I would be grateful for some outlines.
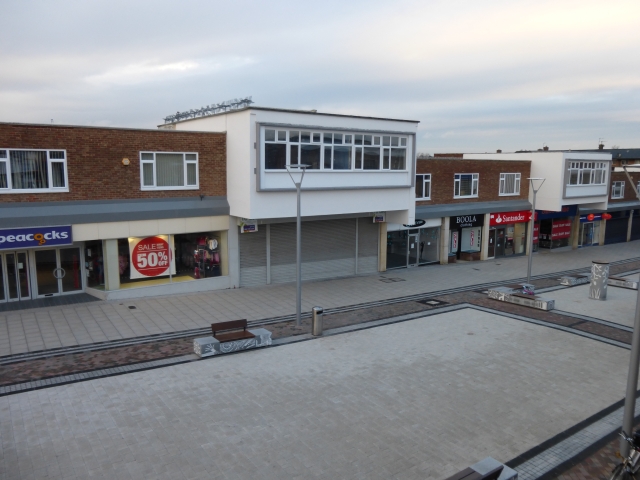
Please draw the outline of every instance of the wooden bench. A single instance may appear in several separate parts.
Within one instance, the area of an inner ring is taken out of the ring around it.
[[[236,320],[211,324],[213,337],[220,342],[225,342],[237,340],[255,338],[254,334],[247,330],[247,319],[242,319],[240,320]]]
[[[211,324],[212,332],[212,336],[194,339],[194,353],[200,357],[205,357],[255,348],[272,345],[271,332],[263,328],[257,328],[247,329],[247,319],[230,321]]]

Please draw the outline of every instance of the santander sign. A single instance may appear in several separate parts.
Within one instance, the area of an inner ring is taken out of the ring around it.
[[[508,212],[494,213],[490,214],[490,225],[493,226],[516,223],[529,222],[531,219],[531,211],[517,211],[513,212]]]

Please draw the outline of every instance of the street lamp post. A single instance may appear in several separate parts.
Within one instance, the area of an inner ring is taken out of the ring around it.
[[[634,326],[632,337],[631,351],[624,410],[622,430],[631,437],[634,423],[636,395],[638,382],[639,365],[640,355],[640,289],[639,287],[637,296],[635,313]],[[620,445],[620,452],[625,458],[629,453],[629,444],[621,438]],[[625,166],[622,166],[639,201],[640,199],[640,193],[631,178]]]
[[[531,188],[533,192],[532,213],[530,224],[529,249],[528,267],[527,274],[527,283],[530,284],[531,282],[532,260],[533,250],[533,242],[535,219],[535,213],[536,197],[537,193],[540,189],[546,179],[544,178],[528,178]],[[541,181],[536,190],[535,186],[534,181]]]
[[[296,188],[297,196],[297,213],[296,236],[296,286],[297,290],[296,297],[296,325],[301,326],[301,207],[301,186],[307,166],[309,165],[301,164],[292,164],[287,166],[287,170]],[[299,182],[294,178],[294,174],[299,176]]]

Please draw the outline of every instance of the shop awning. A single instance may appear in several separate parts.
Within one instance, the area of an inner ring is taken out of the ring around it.
[[[635,210],[640,209],[640,201],[636,200],[635,201],[617,202],[613,203],[609,203],[606,211],[610,212],[613,211]]]
[[[507,200],[503,201],[450,204],[428,205],[416,206],[415,219],[424,219],[444,217],[490,213],[496,213],[525,210],[531,210],[532,206],[528,200]]]
[[[207,196],[202,198],[198,197],[180,198],[90,201],[11,203],[0,204],[0,228],[50,226],[108,222],[150,220],[206,216],[229,215],[230,208],[226,197],[215,197]]]

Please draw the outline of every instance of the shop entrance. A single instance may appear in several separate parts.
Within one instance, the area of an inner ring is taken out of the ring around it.
[[[586,222],[581,224],[580,246],[591,246],[598,243],[596,235],[597,230],[596,226],[594,222]]]
[[[31,298],[30,291],[29,273],[28,256],[26,251],[17,251],[15,252],[6,252],[0,255],[0,267],[2,271],[0,275],[0,301],[17,301]]]
[[[488,257],[499,257],[505,255],[505,228],[498,228],[494,229],[491,229],[489,233],[489,242]]]
[[[47,297],[61,294],[78,292],[82,290],[82,277],[81,258],[80,248],[76,247],[64,248],[46,250],[37,250],[34,252],[35,260],[35,266],[37,297]]]

